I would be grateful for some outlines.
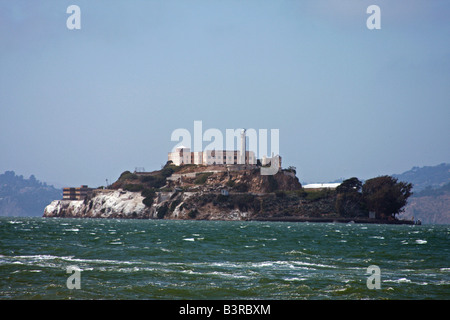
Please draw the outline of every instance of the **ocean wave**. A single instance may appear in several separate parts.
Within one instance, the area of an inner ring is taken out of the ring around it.
[[[69,258],[72,256],[60,256],[48,255],[42,254],[44,255],[24,255],[12,256],[9,258],[20,259],[41,260],[47,260],[60,259]]]
[[[54,264],[42,264],[42,262],[47,262],[51,261],[54,262],[58,260],[65,262],[92,265],[92,264],[121,265],[141,264],[143,262],[137,261],[123,261],[119,260],[99,259],[77,258],[73,256],[66,256],[44,255],[19,255],[17,256],[3,257],[5,258],[9,258],[11,264],[31,264],[38,263],[38,265],[50,267],[61,267],[61,265],[53,263]]]
[[[120,265],[124,265],[139,264],[143,262],[135,261],[125,261],[119,260],[99,259],[78,258],[70,257],[59,257],[63,260],[70,262],[74,262],[90,264],[103,264]]]
[[[221,278],[240,279],[251,279],[253,278],[247,275],[243,275],[234,273],[230,273],[217,271],[213,271],[211,272],[194,272],[190,274],[198,274],[204,276],[216,276]]]
[[[291,282],[294,281],[303,281],[307,280],[307,278],[291,277],[286,277],[282,279],[285,281]]]
[[[409,283],[413,282],[409,279],[405,278],[400,278],[398,279],[391,279],[383,280],[383,282],[392,283]]]
[[[294,269],[297,268],[302,269],[306,269],[327,268],[334,269],[338,268],[336,266],[318,263],[299,261],[262,261],[264,262],[250,263],[250,267],[259,268],[263,268],[270,267],[274,268],[281,267],[286,267]]]
[[[270,261],[252,262],[245,261],[241,262],[221,262],[205,263],[201,263],[201,265],[207,265],[211,267],[229,268],[233,269],[234,268],[239,268],[237,269],[243,268],[248,269],[271,268],[284,266],[285,267],[295,267],[293,263],[289,261]]]
[[[287,252],[286,252],[283,254],[290,255],[308,255],[310,254],[297,250],[292,250]]]
[[[18,220],[11,220],[9,221],[8,222],[8,223],[13,224],[22,224],[25,222]]]
[[[295,265],[306,266],[313,267],[328,268],[335,269],[339,267],[333,265],[329,265],[318,263],[303,262],[299,261],[294,261],[292,263]]]

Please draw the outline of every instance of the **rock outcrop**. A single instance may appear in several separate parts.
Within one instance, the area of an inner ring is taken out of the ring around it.
[[[182,191],[162,192],[157,192],[151,206],[143,205],[144,197],[138,192],[134,192],[119,190],[102,190],[101,192],[97,191],[84,200],[55,200],[44,209],[44,217],[89,218],[171,219],[192,220],[255,220],[274,219],[282,217],[298,218],[303,217],[335,217],[333,196],[317,200],[306,200],[296,193],[285,193],[281,192],[264,194],[242,193],[231,193],[224,195],[219,192],[186,192]]]
[[[110,190],[102,191],[95,191],[92,196],[82,200],[55,200],[44,209],[44,217],[62,217],[79,218],[83,217],[92,218],[150,218],[151,208],[146,207],[142,202],[143,198],[139,193],[120,190]]]

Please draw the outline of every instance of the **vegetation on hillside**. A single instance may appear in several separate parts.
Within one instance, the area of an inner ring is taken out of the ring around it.
[[[441,163],[441,164],[434,166],[414,167],[410,170],[406,171],[401,174],[392,175],[393,177],[398,179],[401,181],[405,181],[413,184],[413,191],[416,193],[428,188],[432,188],[434,189],[439,188],[446,184],[450,183],[450,163]]]
[[[3,174],[0,174],[0,216],[41,216],[44,209],[49,203],[55,199],[60,199],[62,196],[62,190],[55,188],[37,180],[33,174],[27,179],[20,175],[16,175],[14,171],[7,171]]]
[[[414,193],[412,196],[415,197],[435,197],[442,196],[442,195],[450,193],[450,182],[446,184],[439,188],[433,188],[430,186],[426,187],[426,188],[419,192]]]

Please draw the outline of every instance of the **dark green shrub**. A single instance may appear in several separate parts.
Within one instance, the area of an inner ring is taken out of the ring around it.
[[[194,181],[195,184],[204,184],[206,182],[207,178],[213,174],[212,172],[203,172],[205,173],[201,173],[197,174],[196,179]]]
[[[241,192],[248,192],[249,188],[249,185],[247,183],[243,182],[239,183],[237,183],[233,188],[234,191]]]
[[[119,180],[133,180],[138,179],[138,176],[137,175],[132,173],[129,171],[125,171],[120,175]]]
[[[164,205],[160,207],[157,211],[157,218],[159,219],[163,219],[165,215],[166,215],[169,210],[168,205],[166,202]]]
[[[177,206],[181,203],[181,199],[178,199],[176,200],[172,202],[171,201],[170,208],[170,212],[173,212]]]
[[[146,198],[147,197],[154,197],[155,195],[155,191],[154,189],[150,189],[146,188],[142,190],[141,195],[142,196]]]
[[[245,210],[250,209],[255,207],[255,196],[254,196],[250,194],[237,194],[230,196],[230,201],[242,211]]]
[[[192,219],[196,218],[197,214],[198,214],[198,210],[197,209],[193,209],[188,213],[188,217]]]
[[[166,178],[172,175],[175,171],[171,166],[166,166],[168,167],[165,167],[161,170],[160,175]]]
[[[154,199],[156,197],[150,197],[152,196],[144,198],[142,202],[144,202],[142,203],[148,207],[151,207],[153,205]]]
[[[298,197],[303,198],[307,197],[307,193],[304,189],[304,188],[299,189],[301,190],[295,190],[294,192]]]
[[[229,197],[230,196],[221,195],[223,194],[218,194],[215,200],[218,203],[223,203],[228,201]]]
[[[286,193],[283,191],[276,191],[275,194],[277,198],[284,198],[286,197]]]
[[[138,192],[142,191],[144,187],[142,185],[138,184],[129,184],[124,187],[124,190],[134,192]]]
[[[146,183],[154,181],[156,178],[155,176],[149,175],[147,176],[146,174],[145,176],[141,176],[140,178],[141,182]]]
[[[150,207],[152,206],[157,194],[156,193],[154,189],[150,189],[144,188],[146,189],[142,190],[141,194],[144,198],[142,202],[147,206]]]
[[[278,183],[276,179],[275,179],[273,175],[269,175],[267,176],[268,182],[268,186],[269,192],[273,192],[277,190],[278,188]]]
[[[328,189],[322,189],[322,190],[315,191],[317,190],[309,191],[307,191],[307,194],[306,199],[309,200],[313,201],[317,201],[321,199],[329,197],[334,191],[332,191]]]
[[[235,185],[235,181],[231,179],[229,179],[226,184],[226,186],[230,187],[234,187]]]
[[[160,175],[156,175],[152,176],[145,176],[141,178],[141,181],[146,184],[149,188],[160,188],[166,184],[166,178]]]

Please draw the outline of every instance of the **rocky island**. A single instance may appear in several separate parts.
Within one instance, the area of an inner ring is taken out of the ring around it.
[[[96,218],[167,219],[212,220],[243,220],[337,222],[398,223],[413,223],[409,221],[398,220],[389,215],[378,214],[369,218],[369,212],[358,197],[361,192],[351,185],[355,181],[350,179],[342,184],[348,188],[328,189],[304,189],[296,176],[295,168],[281,169],[274,175],[260,175],[260,166],[246,165],[198,165],[194,164],[176,165],[169,161],[162,169],[150,172],[123,172],[117,181],[107,188],[92,189],[80,200],[55,200],[45,208],[43,217]]]

